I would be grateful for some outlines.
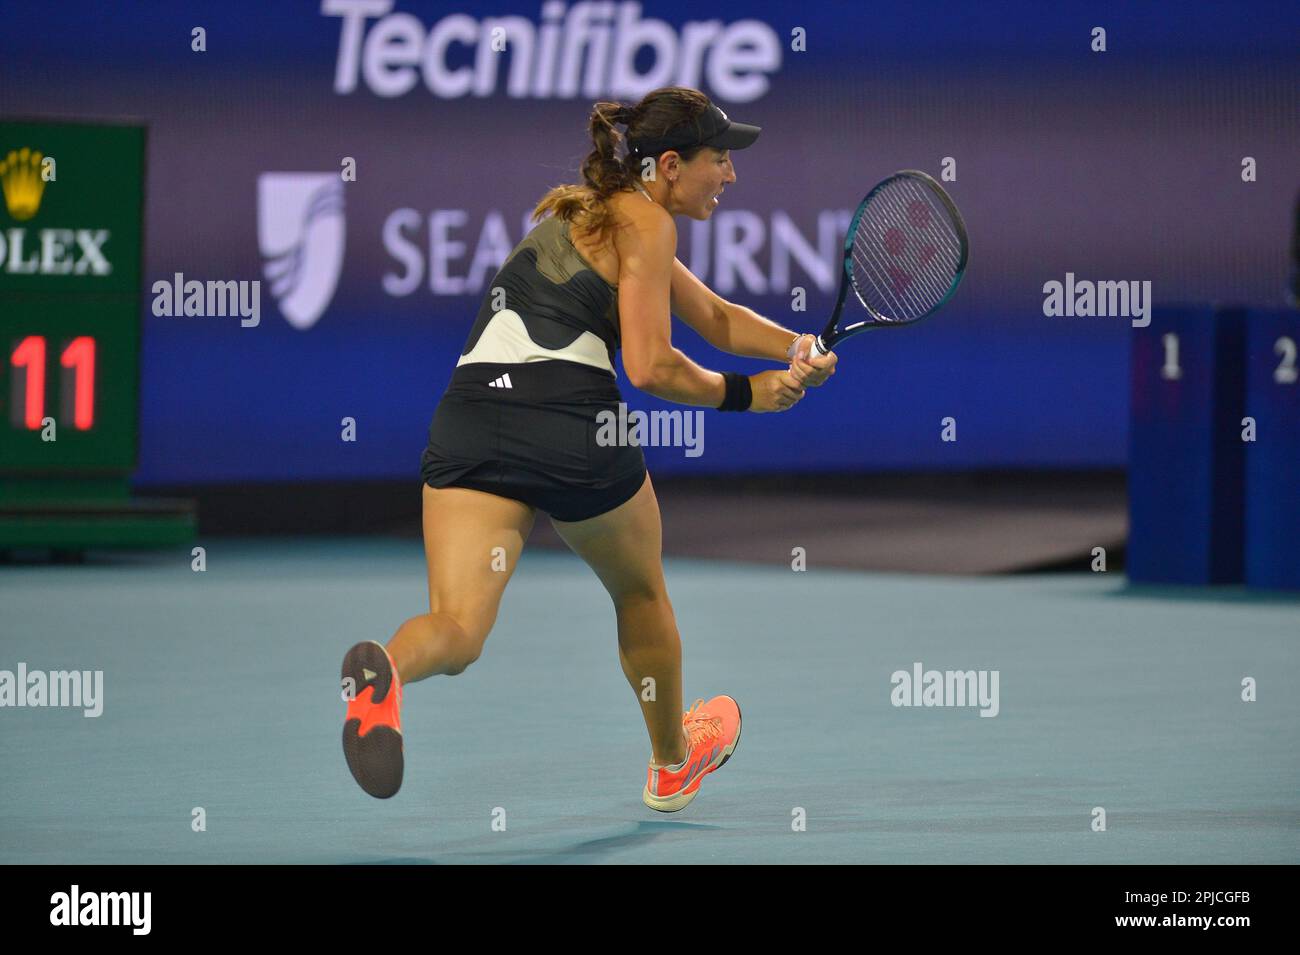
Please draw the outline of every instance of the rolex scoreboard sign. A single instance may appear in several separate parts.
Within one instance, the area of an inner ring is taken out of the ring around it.
[[[96,509],[102,530],[105,500],[126,501],[128,476],[137,461],[138,429],[142,222],[145,130],[140,126],[0,120],[0,351],[0,506],[12,532],[15,506],[33,507],[42,499],[76,499],[83,514]],[[74,547],[87,535],[73,533],[61,542]],[[0,544],[7,542],[0,526]]]

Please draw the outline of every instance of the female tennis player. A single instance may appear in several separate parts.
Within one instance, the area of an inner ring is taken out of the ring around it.
[[[403,686],[437,674],[459,674],[479,657],[538,509],[546,513],[562,539],[594,570],[614,602],[621,666],[641,706],[653,749],[642,800],[653,810],[679,811],[695,797],[703,777],[720,767],[735,750],[741,731],[740,707],[726,695],[698,701],[682,716],[681,644],[661,565],[661,514],[639,445],[607,446],[596,439],[598,413],[619,408],[614,355],[622,347],[624,368],[634,387],[672,402],[727,411],[785,411],[834,373],[835,354],[807,359],[812,336],[800,336],[716,295],[676,260],[676,215],[708,221],[726,185],[736,182],[730,152],[753,144],[760,128],[733,122],[697,90],[675,87],[652,91],[633,107],[597,102],[588,122],[594,148],[581,165],[582,184],[554,187],[537,204],[532,219],[542,221],[517,245],[492,282],[447,389],[434,414],[421,469],[430,612],[404,622],[385,648],[372,640],[350,648],[341,667],[347,709],[342,742],[350,771],[367,794],[387,798],[399,790],[404,766],[399,713]],[[670,314],[675,314],[722,351],[790,364],[750,376],[705,370],[670,344]]]

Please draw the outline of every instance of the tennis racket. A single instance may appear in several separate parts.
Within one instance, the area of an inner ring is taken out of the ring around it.
[[[960,212],[938,182],[924,172],[907,170],[896,173],[872,188],[855,211],[845,238],[843,268],[834,311],[823,332],[814,341],[809,355],[824,355],[844,340],[868,329],[912,324],[936,312],[953,296],[964,274],[968,258],[968,237]],[[840,323],[849,287],[867,311],[865,319],[854,309],[845,325]]]

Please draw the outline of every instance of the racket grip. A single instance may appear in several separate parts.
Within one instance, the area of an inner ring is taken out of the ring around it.
[[[802,337],[812,337],[813,341],[809,347],[809,358],[827,355],[830,351],[822,344],[821,337],[813,333],[803,333],[791,345],[787,353],[792,362],[797,352],[796,346]]]

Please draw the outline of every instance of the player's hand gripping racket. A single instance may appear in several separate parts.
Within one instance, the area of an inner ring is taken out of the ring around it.
[[[931,315],[953,296],[967,266],[968,242],[964,221],[953,202],[936,180],[921,171],[907,170],[892,175],[874,187],[861,202],[852,219],[844,243],[844,265],[834,311],[824,331],[814,341],[809,355],[824,355],[842,341],[870,328],[911,324]],[[862,319],[857,311],[841,326],[841,315],[850,285],[869,315]]]

